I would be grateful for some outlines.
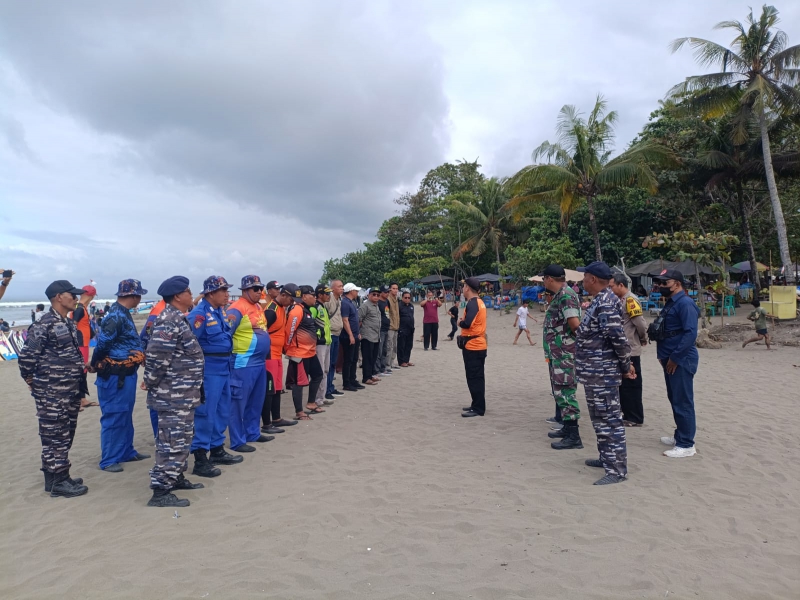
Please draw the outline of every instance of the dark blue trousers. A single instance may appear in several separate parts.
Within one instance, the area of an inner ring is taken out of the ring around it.
[[[153,430],[154,438],[157,439],[158,435],[158,411],[152,409],[149,409],[151,425]]]
[[[224,433],[230,419],[230,374],[218,375],[205,374],[204,379],[204,390],[205,402],[195,409],[194,434],[191,446],[191,452],[198,450],[204,450],[208,451],[212,448],[223,445],[225,440]]]
[[[260,436],[260,420],[266,392],[267,380],[266,366],[263,365],[233,369],[230,380],[230,408],[229,425],[230,447],[234,449],[246,443],[257,440]]]
[[[137,385],[137,373],[124,377],[123,387],[118,388],[118,376],[113,375],[106,379],[97,377],[96,384],[101,413],[100,423],[101,459],[99,465],[102,470],[113,464],[131,460],[137,453],[133,446],[134,430],[132,416],[135,400]]]
[[[674,374],[670,375],[666,372],[667,359],[662,361],[668,397],[672,407],[676,428],[674,434],[676,447],[687,448],[694,446],[694,439],[696,431],[696,423],[693,390],[693,379],[697,367],[695,363],[693,370],[679,365]]]
[[[335,335],[331,335],[330,361],[330,365],[327,377],[326,393],[332,394],[335,389],[334,383],[333,383],[335,375],[340,343],[339,336]]]

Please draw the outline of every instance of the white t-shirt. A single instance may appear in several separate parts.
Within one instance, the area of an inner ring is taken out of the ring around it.
[[[518,320],[518,327],[521,329],[526,327],[526,322],[528,314],[527,307],[522,306],[517,310]]]

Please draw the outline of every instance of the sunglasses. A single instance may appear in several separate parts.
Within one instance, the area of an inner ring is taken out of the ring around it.
[[[264,287],[251,287],[250,290],[257,293],[260,293],[264,291]]]

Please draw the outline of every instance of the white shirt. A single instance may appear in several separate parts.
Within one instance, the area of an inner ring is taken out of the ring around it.
[[[517,310],[518,322],[518,328],[526,328],[526,323],[528,314],[528,310],[526,306],[522,306]]]

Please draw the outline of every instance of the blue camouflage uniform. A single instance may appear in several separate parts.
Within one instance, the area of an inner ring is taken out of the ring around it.
[[[135,460],[140,456],[133,446],[134,429],[132,417],[137,387],[137,369],[144,361],[143,346],[129,310],[116,301],[103,318],[97,338],[97,344],[92,356],[91,364],[97,371],[96,385],[101,412],[101,455],[100,468],[104,469],[113,464]],[[117,297],[140,296],[147,293],[138,280],[129,279],[120,282]]]
[[[629,372],[631,350],[622,325],[622,304],[610,289],[606,288],[597,294],[586,311],[577,332],[575,367],[578,382],[584,385],[589,413],[596,435],[600,458],[607,475],[615,475],[622,478],[627,477],[627,456],[625,431],[622,420],[619,391],[623,373]]]
[[[205,362],[203,385],[205,402],[195,410],[195,432],[190,451],[203,450],[208,451],[212,448],[223,446],[225,439],[225,431],[229,422],[231,397],[230,391],[232,340],[231,327],[227,320],[227,314],[224,307],[214,308],[205,298],[188,314],[187,319],[203,351]],[[228,286],[224,278],[209,278],[222,280],[210,287],[208,279],[202,293],[206,294]]]
[[[156,455],[154,467],[150,472],[150,487],[155,490],[172,490],[180,481],[186,468],[193,435],[195,408],[200,405],[204,362],[203,352],[184,315],[169,303],[164,310],[156,319],[146,353],[147,357],[143,380],[148,390],[147,399],[148,407],[158,411],[158,435],[156,439]]]

